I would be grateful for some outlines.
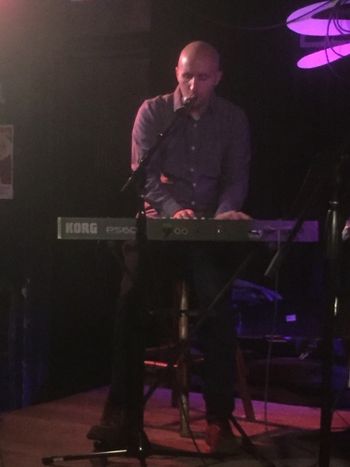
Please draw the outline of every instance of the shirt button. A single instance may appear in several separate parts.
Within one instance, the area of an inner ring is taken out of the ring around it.
[[[194,173],[194,169],[192,166],[190,169],[191,174],[192,173]]]
[[[193,187],[196,187],[197,185],[196,181],[195,183],[194,181],[192,184]]]
[[[190,149],[192,150],[190,151],[195,151],[196,147],[195,145],[192,145]]]
[[[193,128],[197,128],[198,124],[196,123],[194,123],[193,126]]]
[[[191,205],[194,206],[196,204],[195,201],[191,201]]]

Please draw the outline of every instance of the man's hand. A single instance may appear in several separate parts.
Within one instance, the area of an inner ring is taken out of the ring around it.
[[[215,219],[220,220],[250,220],[251,218],[250,216],[240,211],[236,211],[232,210],[231,211],[227,211],[216,215],[215,218]]]
[[[193,219],[195,218],[195,214],[193,210],[189,209],[183,209],[178,211],[171,217],[174,219]]]
[[[342,231],[342,240],[344,241],[348,241],[350,238],[350,218],[348,219],[347,219],[346,223]]]

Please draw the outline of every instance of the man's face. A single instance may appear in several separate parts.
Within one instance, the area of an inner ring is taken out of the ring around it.
[[[204,109],[207,105],[214,90],[221,78],[222,74],[219,69],[217,61],[210,56],[206,56],[192,57],[188,55],[182,55],[176,68],[176,75],[183,98],[194,97],[194,102],[192,106],[195,109]]]

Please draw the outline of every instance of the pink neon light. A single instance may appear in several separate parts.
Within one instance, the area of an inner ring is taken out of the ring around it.
[[[301,35],[314,36],[322,36],[326,38],[332,36],[340,36],[345,35],[343,31],[350,31],[350,20],[346,19],[337,19],[336,23],[333,19],[319,19],[314,17],[321,12],[331,9],[336,6],[336,1],[324,1],[315,3],[299,9],[290,14],[287,19],[287,27],[293,31]],[[326,47],[322,50],[309,54],[303,57],[298,61],[297,66],[303,69],[308,69],[318,67],[333,62],[350,54],[350,42],[330,47]],[[350,4],[350,0],[346,0],[343,4]]]
[[[346,56],[350,54],[350,43],[340,45],[318,51],[307,55],[301,58],[297,63],[297,67],[304,69],[308,69],[317,67],[333,62]]]
[[[315,15],[323,11],[333,8],[334,3],[326,2],[320,2],[312,4],[297,10],[288,16],[287,21],[287,27],[298,34],[314,36],[337,36],[342,35],[341,30],[350,30],[350,20],[346,19],[339,19],[336,24],[333,20],[325,19],[320,19],[314,18]],[[350,0],[349,0],[344,3],[350,3]]]

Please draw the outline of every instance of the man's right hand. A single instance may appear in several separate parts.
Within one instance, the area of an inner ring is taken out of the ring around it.
[[[183,209],[178,211],[171,217],[174,219],[193,219],[196,217],[194,211],[190,209]]]
[[[215,215],[215,219],[220,220],[249,220],[252,218],[251,217],[243,212],[239,211],[230,210],[230,211],[223,212],[219,214]]]

